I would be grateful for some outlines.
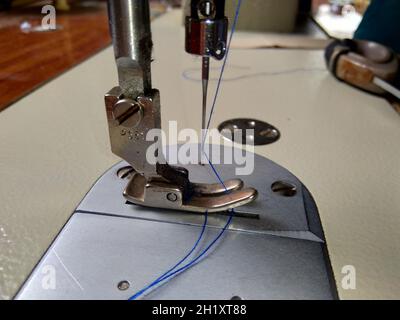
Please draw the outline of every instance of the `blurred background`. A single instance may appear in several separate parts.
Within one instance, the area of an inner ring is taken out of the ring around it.
[[[108,30],[106,0],[0,0],[0,110],[5,108],[40,85],[108,46],[111,42]],[[330,38],[351,38],[357,28],[370,1],[364,0],[252,0],[243,2],[238,28],[245,33],[238,33],[234,46],[241,47],[265,47],[321,49],[325,48]],[[183,7],[183,12],[189,1],[181,0],[151,0],[151,13],[154,18],[173,8]],[[52,4],[56,10],[56,30],[49,30],[42,27],[42,20],[45,14],[42,9],[45,4]],[[236,0],[226,0],[227,16],[233,16]]]

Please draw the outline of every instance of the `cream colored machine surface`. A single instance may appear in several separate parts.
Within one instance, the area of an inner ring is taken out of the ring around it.
[[[384,100],[356,90],[336,81],[325,69],[322,51],[288,50],[258,50],[232,49],[230,55],[212,126],[216,127],[224,120],[240,117],[252,117],[270,123],[279,129],[282,136],[275,144],[255,148],[255,152],[280,164],[300,178],[314,196],[323,225],[340,298],[400,298],[400,196],[400,118]],[[109,149],[107,126],[104,114],[103,94],[117,82],[112,49],[109,48],[49,83],[0,113],[0,297],[4,299],[12,298],[79,202],[98,177],[118,160]],[[162,127],[168,129],[168,120],[177,120],[180,128],[194,127],[199,129],[200,109],[198,104],[201,99],[199,61],[178,49],[183,47],[184,34],[180,12],[174,11],[155,21],[152,26],[154,43],[153,84],[161,90]],[[355,266],[356,273],[356,290],[346,290],[341,287],[342,268],[347,265]],[[217,69],[212,69],[211,74],[210,93],[215,89]]]

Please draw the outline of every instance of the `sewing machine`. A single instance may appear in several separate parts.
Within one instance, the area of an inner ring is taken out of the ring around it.
[[[158,139],[154,151],[155,163],[149,163],[147,152],[154,142],[145,139],[151,130],[161,129],[160,93],[152,88],[150,67],[152,47],[148,0],[109,0],[110,25],[120,85],[105,94],[105,105],[112,151],[124,160],[103,174],[81,202],[17,295],[18,299],[125,299],[148,284],[183,257],[202,229],[204,213],[208,213],[206,240],[210,241],[225,227],[227,219],[234,208],[234,218],[228,226],[223,239],[206,259],[165,286],[149,294],[147,298],[164,299],[336,299],[337,295],[325,239],[315,202],[304,184],[286,169],[266,158],[254,154],[254,172],[237,179],[234,164],[207,164],[171,165],[167,155],[176,153],[179,146],[169,145],[163,153],[163,139]],[[192,0],[190,15],[186,17],[186,52],[202,57],[203,118],[201,128],[206,129],[206,108],[210,58],[223,59],[227,48],[228,21],[224,14],[224,1]],[[260,143],[270,143],[279,138],[278,130],[254,119],[232,119],[229,125],[235,129],[254,129],[251,138],[254,143],[269,133],[271,139]],[[206,158],[212,159],[214,155],[232,152],[228,147],[212,145]],[[224,182],[216,181],[213,167]],[[56,285],[52,281],[51,274],[57,272]],[[199,154],[203,151],[204,145],[198,144]]]

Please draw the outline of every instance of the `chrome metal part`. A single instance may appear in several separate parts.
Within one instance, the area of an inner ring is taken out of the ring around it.
[[[118,71],[119,81],[119,85],[125,97],[134,99],[139,95],[147,94],[152,88],[151,81],[151,63],[152,43],[150,23],[149,0],[108,0],[108,9],[110,29],[113,41],[114,51]]]
[[[227,36],[228,20],[225,16],[225,0],[190,0],[190,15],[186,17],[185,24],[185,48],[188,53],[196,55],[202,56],[202,119],[201,126],[203,134],[205,134],[206,126],[207,102],[207,95],[209,78],[210,60],[210,56],[220,61],[225,56],[227,47]]]
[[[130,283],[128,281],[124,280],[122,282],[121,280],[118,284],[118,289],[122,291],[124,291],[128,289],[129,289],[130,285]]]
[[[139,173],[149,177],[154,176],[158,176],[156,165],[149,163],[146,158],[146,153],[149,147],[155,142],[146,140],[147,133],[152,129],[156,129],[161,127],[159,92],[153,89],[148,96],[144,97],[139,96],[135,102],[130,102],[131,107],[127,107],[126,100],[120,87],[114,87],[105,97],[105,101],[108,123],[111,146],[113,153],[125,160]],[[162,163],[162,152],[158,155]],[[123,109],[121,112],[119,108]]]
[[[252,201],[257,195],[257,191],[250,188],[241,190],[243,183],[237,183],[235,188],[225,190],[221,192],[220,187],[204,184],[200,186],[192,183],[189,179],[189,174],[186,169],[170,166],[165,160],[162,151],[162,135],[155,133],[156,141],[149,139],[148,135],[151,130],[157,130],[161,129],[160,99],[158,90],[151,88],[151,71],[150,67],[152,46],[148,0],[129,0],[125,1],[109,0],[108,5],[111,31],[119,77],[119,85],[106,94],[105,101],[111,146],[112,151],[131,165],[137,174],[125,173],[120,174],[125,177],[129,176],[131,179],[124,191],[124,195],[130,202],[144,206],[179,209],[185,211],[203,212],[207,210],[212,211],[224,211]],[[221,18],[221,1],[216,4],[208,0],[199,2],[199,10],[200,14],[217,20]],[[155,161],[149,161],[147,153],[154,146]],[[205,122],[206,95],[203,101],[203,127]],[[219,43],[212,43],[207,40],[208,45],[222,45]],[[211,50],[210,54],[217,58],[217,53]],[[205,72],[208,78],[208,63]]]
[[[225,6],[225,0],[215,1],[217,0],[191,0],[190,7],[190,15],[186,17],[185,24],[185,48],[188,53],[202,56],[202,118],[201,127],[204,133],[206,127],[207,99],[207,93],[209,77],[210,57],[220,60],[225,56],[226,50],[228,21],[224,14]]]
[[[204,135],[205,133],[206,127],[207,101],[208,84],[209,80],[209,72],[210,58],[206,56],[202,58],[202,115],[201,130],[202,128]]]
[[[241,180],[237,179],[224,182],[228,189],[221,188],[221,184],[193,184],[194,192],[192,196],[186,199],[183,194],[181,188],[170,183],[165,182],[165,180],[155,180],[147,181],[142,175],[136,174],[130,181],[124,191],[125,198],[132,203],[150,207],[162,208],[204,213],[205,211],[212,212],[216,212],[225,211],[252,202],[257,196],[257,191],[252,188],[241,189],[243,184]]]
[[[214,58],[220,60],[224,57],[226,52],[227,38],[228,20],[225,16],[224,12],[225,8],[225,0],[192,0],[191,5],[190,16],[187,16],[185,22],[185,48],[188,53],[203,56],[209,56]]]

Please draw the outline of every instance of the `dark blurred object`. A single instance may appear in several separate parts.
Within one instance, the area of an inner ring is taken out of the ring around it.
[[[299,10],[298,8],[299,14],[310,14],[311,12],[312,4],[312,0],[299,0]]]
[[[373,41],[380,43],[391,48],[400,54],[400,0],[373,0],[365,13],[363,20],[354,34],[354,38]]]
[[[6,10],[10,8],[11,6],[12,0],[1,0],[0,3],[0,11],[2,10]]]
[[[312,4],[312,0],[299,0],[298,9],[298,14],[296,23],[297,25],[299,24],[306,23],[309,19],[311,12]]]
[[[336,40],[329,45],[325,51],[325,57],[328,68],[336,78],[363,90],[377,94],[382,94],[386,93],[386,88],[385,90],[378,84],[377,79],[388,83],[393,82],[399,71],[399,62],[395,53],[389,48],[375,42],[359,40],[344,39],[346,40]]]

